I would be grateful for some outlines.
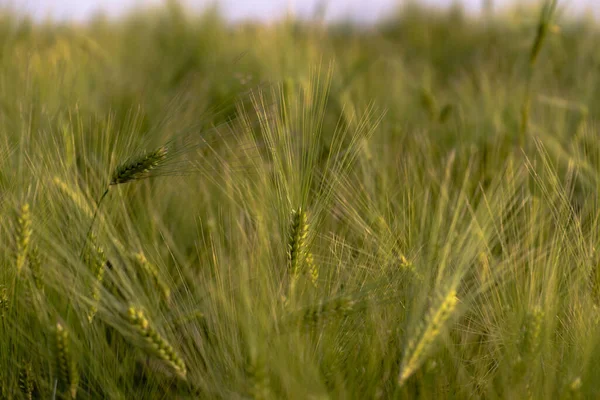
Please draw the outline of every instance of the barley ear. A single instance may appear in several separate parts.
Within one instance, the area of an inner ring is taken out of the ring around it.
[[[105,254],[102,248],[96,244],[96,239],[92,235],[91,242],[91,248],[86,256],[86,262],[91,269],[93,278],[91,285],[91,292],[92,304],[88,316],[88,321],[92,323],[98,309],[98,304],[100,301],[100,296],[105,269],[107,262]]]
[[[9,309],[9,302],[8,291],[6,287],[1,287],[0,290],[0,318],[4,318],[8,313]]]
[[[416,338],[410,340],[401,366],[398,380],[399,386],[402,386],[422,364],[425,360],[428,353],[443,329],[447,321],[451,316],[456,307],[458,301],[455,290],[451,290],[446,296],[438,307],[430,310]]]
[[[271,398],[269,377],[267,368],[263,359],[254,351],[250,356],[246,365],[246,373],[250,381],[248,390],[250,397],[255,400],[265,400]]]
[[[75,362],[70,351],[69,334],[68,330],[59,323],[56,324],[56,367],[58,375],[58,380],[62,387],[72,399],[76,398],[79,380],[79,376]]]
[[[33,376],[32,367],[30,363],[25,363],[21,368],[19,372],[19,387],[24,397],[28,400],[32,400],[34,391],[34,381]]]
[[[151,279],[154,284],[160,291],[168,302],[169,298],[170,300],[171,291],[168,285],[164,281],[161,277],[156,266],[148,261],[144,254],[141,252],[134,254],[134,256],[137,262],[144,271]]]
[[[148,346],[148,349],[155,355],[170,365],[173,369],[181,378],[185,379],[187,371],[185,363],[181,357],[176,352],[172,346],[153,328],[148,320],[144,315],[143,311],[132,306],[128,311],[129,322],[131,323],[137,332],[145,341]]]
[[[306,256],[306,273],[308,278],[315,287],[317,287],[319,275],[319,269],[317,265],[314,260],[313,254],[309,251]]]
[[[528,313],[522,325],[520,335],[519,342],[520,354],[523,359],[534,357],[539,351],[541,343],[541,336],[544,314],[540,307],[536,307]]]
[[[16,263],[17,273],[20,273],[26,262],[32,232],[31,223],[30,207],[28,203],[24,203],[21,207],[17,218],[16,237]]]
[[[120,165],[116,168],[111,177],[110,185],[126,184],[125,183],[137,180],[142,179],[148,176],[149,172],[160,166],[167,158],[167,147],[163,146],[153,151],[148,152],[135,159],[131,160]]]
[[[43,290],[44,286],[43,273],[42,275],[41,267],[42,263],[38,247],[34,245],[30,250],[28,256],[29,265],[31,270],[33,280],[35,285],[38,290]]]
[[[298,316],[299,321],[306,327],[314,326],[320,323],[323,323],[336,317],[343,317],[347,315],[356,308],[358,301],[350,296],[343,296],[324,302],[322,301],[318,303],[302,309]]]
[[[290,283],[290,296],[292,295],[295,286],[300,274],[302,265],[305,260],[306,254],[306,241],[308,234],[308,230],[307,213],[301,208],[292,211],[289,233],[288,244],[288,268]]]

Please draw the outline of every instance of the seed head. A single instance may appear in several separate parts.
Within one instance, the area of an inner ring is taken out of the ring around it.
[[[138,180],[147,177],[150,172],[160,166],[166,159],[168,153],[167,148],[164,146],[147,153],[137,158],[118,166],[111,177],[110,186],[114,185],[123,184],[132,181]]]

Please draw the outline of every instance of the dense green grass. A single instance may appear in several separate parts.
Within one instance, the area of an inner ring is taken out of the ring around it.
[[[213,12],[191,17],[173,2],[162,10],[136,13],[118,22],[98,18],[84,26],[33,23],[10,12],[1,18],[0,31],[0,227],[0,398],[253,398],[257,399],[420,398],[597,398],[600,394],[600,259],[600,144],[595,122],[600,116],[600,30],[592,21],[564,18],[552,5],[472,19],[456,8],[444,13],[411,6],[376,27],[283,21],[266,26],[228,26]]]

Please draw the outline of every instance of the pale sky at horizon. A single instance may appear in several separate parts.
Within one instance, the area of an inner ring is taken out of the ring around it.
[[[236,20],[249,18],[254,19],[273,19],[279,17],[290,9],[295,15],[311,16],[321,3],[327,4],[327,18],[332,19],[344,17],[365,21],[372,21],[383,16],[403,1],[400,0],[247,0],[218,0],[216,1],[229,19]],[[0,0],[0,5],[9,5],[21,12],[25,12],[37,18],[43,18],[49,16],[55,19],[82,21],[100,11],[112,16],[121,14],[135,7],[159,5],[166,0]],[[559,4],[564,6],[573,11],[591,10],[600,16],[600,0],[559,0]],[[183,0],[184,4],[190,5],[193,9],[199,9],[216,2],[213,0]],[[493,0],[495,7],[501,7],[513,4],[527,2],[539,3],[539,0]],[[484,0],[462,0],[469,10],[477,11]],[[455,0],[419,0],[423,3],[440,6],[448,6]]]

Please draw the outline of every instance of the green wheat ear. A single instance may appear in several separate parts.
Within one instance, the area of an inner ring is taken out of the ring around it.
[[[519,345],[521,356],[522,358],[533,357],[535,356],[540,348],[541,342],[541,333],[543,324],[544,314],[543,310],[539,307],[534,307],[527,315],[522,325],[520,334]]]
[[[35,389],[32,368],[31,363],[25,363],[21,368],[19,372],[19,387],[24,397],[29,400],[33,400],[33,394]]]
[[[337,317],[342,317],[347,315],[355,309],[359,303],[357,299],[347,295],[324,302],[322,301],[316,304],[308,306],[295,315],[296,321],[307,327],[314,326]]]
[[[310,280],[314,287],[317,287],[318,283],[319,273],[319,269],[317,264],[315,263],[313,254],[309,251],[306,256],[306,271],[305,271],[308,278]]]
[[[306,250],[307,246],[306,241],[308,234],[308,230],[307,213],[301,208],[292,211],[289,233],[288,244],[288,267],[290,283],[290,296],[291,296],[301,271],[301,267],[306,258]]]
[[[151,279],[154,284],[161,292],[166,301],[169,301],[171,293],[169,286],[162,280],[157,268],[155,265],[149,262],[143,253],[139,252],[140,253],[133,254],[137,262],[147,275],[149,275]]]
[[[271,398],[270,383],[267,366],[263,358],[254,351],[250,355],[246,364],[246,373],[249,379],[248,393],[253,400],[265,400]]]
[[[79,380],[79,376],[75,362],[70,351],[69,332],[59,323],[57,323],[55,332],[56,334],[56,355],[56,365],[58,376],[58,380],[61,386],[68,394],[71,398],[75,399],[77,392]]]
[[[4,318],[8,313],[9,309],[9,302],[8,291],[6,287],[0,287],[0,318]]]
[[[91,284],[91,292],[92,304],[88,316],[88,321],[92,323],[98,309],[98,304],[100,301],[100,295],[107,259],[103,249],[97,244],[95,239],[92,234],[91,241],[92,245],[86,257],[86,264],[92,269],[93,280]]]
[[[173,369],[180,377],[185,379],[187,372],[186,365],[182,358],[178,355],[174,349],[150,324],[143,311],[132,306],[128,311],[129,322],[142,337],[144,338],[149,349],[153,354],[160,358],[172,367]]]
[[[116,168],[111,177],[110,186],[114,185],[123,184],[132,181],[138,180],[147,177],[149,172],[161,165],[166,159],[168,151],[166,147],[163,146],[153,151],[148,152],[133,160],[123,163]]]
[[[408,346],[404,359],[402,363],[398,380],[399,387],[403,385],[423,363],[427,356],[429,351],[442,331],[448,319],[450,318],[458,303],[458,299],[455,290],[451,290],[443,300],[439,306],[430,310],[422,326],[419,330],[416,338],[410,340]]]
[[[30,250],[28,255],[28,259],[31,272],[33,279],[35,285],[38,290],[44,290],[44,282],[42,270],[42,263],[38,247],[34,245]]]
[[[17,248],[16,255],[16,263],[17,273],[20,273],[26,262],[32,233],[30,207],[28,203],[24,203],[21,207],[17,218],[16,239]]]

